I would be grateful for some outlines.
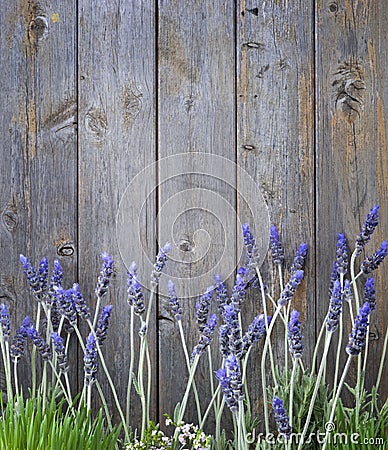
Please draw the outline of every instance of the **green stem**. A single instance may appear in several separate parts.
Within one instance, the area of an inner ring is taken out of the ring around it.
[[[220,392],[221,386],[220,388],[220,384],[216,389],[208,406],[201,421],[199,424],[200,429],[203,429],[205,423],[207,419],[213,405],[214,404],[219,392]],[[217,412],[216,417],[218,413],[218,408],[217,411],[216,409]]]
[[[16,395],[17,398],[19,398],[19,390],[18,379],[17,366],[18,362],[18,358],[17,356],[14,360],[14,380]]]
[[[32,396],[35,396],[36,392],[37,381],[36,370],[36,348],[34,345],[31,352],[31,365],[32,387]],[[38,302],[35,328],[38,332],[39,330],[40,319],[41,311],[41,302]]]
[[[288,326],[290,307],[290,301],[285,309],[285,320],[284,324],[285,328],[284,338],[284,342],[285,366],[284,364],[286,381],[287,384],[288,370]],[[281,264],[278,264],[279,283],[280,287],[280,292],[282,292],[284,288],[283,277],[282,268]]]
[[[100,360],[102,366],[109,384],[115,401],[116,407],[121,419],[124,431],[127,441],[129,441],[129,436],[128,429],[126,424],[124,415],[120,404],[118,398],[116,390],[113,382],[109,372],[100,346],[97,337],[95,341],[96,344],[97,352],[99,356]],[[79,330],[77,325],[74,325],[74,329],[75,329],[78,336],[82,340]],[[89,319],[87,322],[93,334],[95,333],[92,325]],[[88,394],[89,396],[89,391]]]
[[[328,424],[332,425],[337,405],[337,404],[347,373],[349,369],[352,358],[353,357],[349,355],[341,378],[338,386],[332,406],[332,408]],[[328,428],[326,432],[324,443],[322,449],[323,450],[325,450],[328,441],[328,437],[331,430],[327,427]]]
[[[249,393],[246,381],[247,363],[251,352],[252,346],[252,344],[248,349],[248,350],[243,360],[242,369],[242,382],[244,386],[245,391],[245,395],[247,406],[247,411],[251,412],[251,408],[250,401]]]
[[[376,392],[378,391],[382,376],[383,368],[384,368],[385,358],[387,352],[388,340],[388,326],[385,333],[385,335],[382,354],[380,362],[378,374],[375,386]]]
[[[242,399],[238,404],[238,424],[240,441],[239,450],[248,450],[246,438],[247,435],[246,430],[245,422],[244,405]]]
[[[99,313],[101,302],[101,298],[98,294],[97,296],[97,300],[95,309],[95,313],[93,321],[93,329],[95,329],[97,324]]]
[[[4,339],[3,330],[1,326],[0,327],[0,343],[5,373],[6,382],[7,396],[8,401],[13,401],[13,395],[11,379],[11,370],[9,352],[9,342]]]
[[[178,326],[180,334],[181,341],[185,357],[187,369],[190,373],[190,360],[186,343],[185,337],[181,320],[178,320]],[[198,423],[202,423],[200,402],[197,389],[196,386],[195,380],[193,380],[193,390],[197,409]]]
[[[276,319],[280,312],[283,306],[278,305],[272,318],[269,328],[267,326],[267,330],[265,342],[262,355],[261,364],[262,391],[264,412],[265,426],[266,434],[269,434],[270,430],[269,425],[269,420],[268,409],[266,380],[265,365],[266,354],[271,342],[270,340],[270,336],[275,323]],[[274,380],[276,384],[276,377]],[[266,322],[267,325],[267,319]]]
[[[148,343],[146,340],[146,349],[147,369],[147,391],[146,412],[146,423],[148,424],[150,421],[150,411],[151,391],[151,372],[152,368],[151,365],[151,361],[148,347]]]
[[[290,385],[289,410],[289,421],[290,427],[292,430],[293,420],[293,401],[294,387],[295,375],[298,363],[298,358],[294,358],[293,361],[293,366],[291,376]]]
[[[268,324],[268,316],[267,311],[265,291],[263,282],[260,271],[258,267],[256,267],[256,271],[258,278],[260,286],[261,293],[264,313],[266,332],[266,343],[268,338],[270,341],[270,336],[269,329]],[[273,380],[276,384],[276,372],[275,372],[273,356],[271,343],[269,341],[269,347],[270,361]],[[271,325],[273,328],[273,323],[275,322],[275,314],[271,321]],[[275,311],[279,311],[276,315],[280,313],[278,306]]]
[[[52,371],[57,379],[57,381],[60,386],[68,404],[71,410],[73,415],[75,416],[75,412],[73,408],[72,399],[70,395],[69,397],[69,392],[67,391],[60,378],[60,373],[59,375],[55,368],[55,367],[51,361],[49,361],[49,363],[52,369]]]
[[[321,326],[321,327],[317,340],[314,350],[312,363],[311,374],[314,374],[316,365],[317,357],[318,352],[320,343],[323,336],[323,334],[326,328],[326,321],[328,317],[328,313],[327,313],[325,318]]]
[[[190,391],[195,374],[196,370],[199,360],[199,355],[196,355],[192,364],[190,371],[188,382],[186,388],[180,408],[178,419],[177,423],[180,424],[183,418],[187,404],[188,399]]]
[[[212,355],[210,345],[209,347],[208,345],[207,350],[209,365],[209,374],[211,393],[213,399],[213,397],[215,392],[213,376],[213,370],[212,359]],[[214,402],[214,413],[216,417],[217,411],[216,405]],[[193,380],[193,385],[194,387],[195,380]],[[201,421],[202,420],[198,421],[201,422]]]
[[[134,306],[131,304],[130,311],[130,361],[128,381],[127,387],[126,406],[126,423],[129,427],[130,413],[131,394],[134,360],[134,352],[135,354],[134,345]]]
[[[313,411],[315,402],[319,389],[323,371],[329,348],[332,336],[331,331],[326,338],[326,340],[323,354],[316,381],[309,408],[302,434],[300,438],[299,443],[298,450],[302,450],[301,449],[304,443],[304,439],[306,435]]]

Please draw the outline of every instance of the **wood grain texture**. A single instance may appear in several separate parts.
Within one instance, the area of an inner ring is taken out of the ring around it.
[[[113,255],[116,265],[117,276],[112,284],[112,289],[103,304],[113,304],[111,333],[104,345],[105,358],[112,375],[122,405],[125,405],[125,396],[128,379],[130,347],[129,342],[129,322],[130,312],[127,303],[125,264],[130,264],[131,260],[122,260],[121,255],[128,256],[125,242],[116,240],[116,218],[120,200],[136,174],[155,160],[155,37],[154,6],[152,2],[116,1],[98,3],[81,0],[79,4],[79,158],[79,238],[83,243],[79,256],[79,273],[80,283],[89,294],[90,303],[94,303],[93,295],[97,274],[101,266],[100,252],[105,251]],[[155,241],[154,228],[147,226],[155,216],[155,195],[151,193],[155,181],[150,178],[144,179],[143,187],[151,196],[139,223],[140,212],[129,210],[131,228],[124,229],[128,242],[142,234],[145,257],[153,259],[155,254]],[[136,395],[133,391],[132,423],[138,426],[141,415]],[[101,383],[106,394],[109,409],[117,414],[108,385],[101,374]],[[155,339],[155,322],[149,329],[151,344]],[[152,392],[153,418],[156,410],[156,389]],[[151,348],[153,362],[156,357],[154,344]],[[142,193],[134,192],[134,198]]]
[[[178,296],[182,298],[184,328],[190,354],[200,335],[195,320],[195,304],[201,294],[213,283],[212,276],[217,269],[225,278],[229,275],[227,268],[233,265],[230,273],[234,271],[236,228],[235,202],[236,188],[234,179],[232,185],[222,181],[223,170],[216,158],[212,159],[211,155],[219,155],[235,162],[234,41],[234,11],[233,2],[198,2],[161,0],[159,4],[158,65],[158,158],[171,157],[171,164],[160,164],[159,183],[159,234],[169,231],[173,244],[172,258],[176,260],[169,262],[168,274],[177,285]],[[159,412],[172,414],[176,401],[181,401],[188,376],[177,327],[172,320],[165,298],[160,298],[159,340]],[[197,373],[199,396],[209,399],[210,390],[209,375],[205,354],[200,363]],[[185,419],[198,421],[192,402]],[[169,216],[174,218],[171,230],[165,230]],[[182,174],[162,183],[170,174],[177,171]],[[225,202],[223,214],[216,211],[218,203]],[[198,277],[195,284],[184,281],[189,277]],[[226,257],[224,266],[216,267],[222,256]],[[174,201],[171,210],[167,202],[170,198]],[[233,173],[226,173],[224,178],[234,177]],[[207,406],[206,401],[202,403],[203,410]],[[176,156],[182,153],[187,156]]]
[[[2,108],[1,135],[1,187],[0,200],[1,222],[0,228],[1,262],[1,300],[10,306],[13,332],[19,326],[26,315],[35,318],[36,304],[30,295],[19,261],[19,254],[23,253],[36,265],[44,255],[48,257],[51,269],[54,258],[59,258],[66,274],[66,282],[74,282],[76,267],[76,255],[61,256],[60,247],[63,243],[70,242],[76,246],[76,153],[76,97],[74,76],[76,64],[75,41],[75,1],[54,5],[46,1],[38,3],[22,0],[2,5],[0,16],[0,54],[2,70],[0,94]],[[20,378],[26,389],[29,385],[29,366],[21,362]],[[75,362],[76,356],[73,351],[70,357]]]
[[[292,307],[300,311],[304,329],[306,347],[304,360],[309,362],[315,342],[315,324],[314,213],[314,90],[313,67],[314,63],[313,34],[313,3],[301,1],[285,2],[262,2],[258,10],[251,11],[251,2],[239,1],[237,11],[237,59],[238,63],[237,78],[237,122],[238,126],[237,145],[238,163],[254,178],[268,205],[268,211],[262,210],[262,216],[269,214],[271,223],[278,227],[285,253],[283,271],[285,282],[289,280],[289,269],[299,244],[305,241],[309,246],[305,278],[292,301]],[[250,391],[253,397],[252,414],[262,414],[260,370],[260,350],[256,350],[252,355],[250,367]],[[280,293],[278,268],[272,265],[270,250],[261,271],[272,296],[276,301]],[[275,327],[273,334],[274,358],[276,364],[284,366],[284,325]],[[254,289],[246,303],[249,307],[244,318],[251,318],[264,311],[259,290]],[[254,233],[260,241],[270,233],[260,222],[254,225]],[[239,201],[238,212],[243,222],[249,221],[249,206]],[[268,301],[268,311],[271,316],[273,309]]]
[[[368,2],[353,2],[349,1],[333,2],[319,1],[317,7],[317,130],[317,261],[321,276],[317,277],[317,319],[324,317],[328,302],[328,281],[335,254],[335,244],[338,232],[344,232],[348,239],[349,248],[353,251],[355,239],[370,208],[375,204],[380,204],[380,224],[363,256],[374,252],[387,236],[388,215],[387,160],[387,133],[384,113],[388,100],[387,95],[387,9],[384,1]],[[383,341],[387,328],[387,304],[383,301],[386,283],[386,263],[372,276],[376,276],[378,309],[371,319],[371,343],[366,376],[366,384],[369,388],[375,381],[381,354]],[[388,374],[385,370],[381,386],[388,386]],[[361,292],[366,277],[362,277],[359,284]],[[354,376],[356,364],[351,366],[351,376]],[[350,329],[346,329],[345,342]]]

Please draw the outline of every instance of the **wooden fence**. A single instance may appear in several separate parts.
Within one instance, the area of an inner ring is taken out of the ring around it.
[[[67,286],[77,280],[91,305],[102,250],[112,254],[116,262],[116,275],[107,301],[114,305],[112,324],[104,350],[121,399],[124,403],[129,363],[129,309],[126,302],[126,267],[131,261],[130,247],[138,242],[140,268],[157,253],[157,235],[171,239],[175,261],[169,263],[166,274],[178,280],[199,276],[196,289],[179,283],[181,297],[203,293],[215,270],[226,276],[223,267],[234,269],[241,246],[239,223],[251,220],[264,249],[268,228],[267,217],[280,228],[288,268],[299,242],[309,243],[306,276],[294,302],[303,315],[307,362],[328,306],[328,287],[338,232],[345,232],[351,248],[368,210],[376,203],[380,204],[380,225],[367,249],[373,252],[388,235],[387,154],[387,10],[385,0],[339,0],[199,1],[83,0],[53,1],[16,0],[2,3],[0,14],[1,107],[0,299],[11,307],[13,330],[27,313],[33,315],[35,306],[29,295],[18,259],[21,252],[36,262],[43,256],[59,259],[65,271]],[[154,367],[152,416],[158,421],[180,400],[187,375],[178,332],[165,298],[160,295],[150,321],[151,354]],[[375,380],[388,318],[385,263],[376,278],[378,308],[372,319],[370,331],[371,345],[366,384]],[[260,414],[259,349],[250,364],[253,411]],[[195,296],[184,302],[184,324],[191,347],[198,337],[194,316]],[[252,191],[245,179],[250,176],[269,208],[251,212]],[[251,294],[244,306],[245,324],[261,310],[257,294]],[[276,298],[276,270],[266,261],[262,270],[270,291]],[[82,385],[82,355],[74,344],[71,357],[78,358],[78,371],[72,371],[72,383]],[[388,370],[383,371],[381,394],[387,396]],[[199,367],[199,382],[206,377],[205,363]],[[103,382],[109,406],[114,409],[108,386]],[[210,387],[201,384],[200,395],[208,395]],[[133,415],[139,415],[139,404],[133,403]],[[282,364],[280,345],[274,356]],[[29,380],[27,363],[22,379]]]

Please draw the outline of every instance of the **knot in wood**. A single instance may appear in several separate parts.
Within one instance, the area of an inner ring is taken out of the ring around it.
[[[358,62],[349,61],[351,62],[346,62],[339,66],[337,71],[334,75],[334,79],[332,83],[334,100],[337,111],[345,115],[350,121],[354,121],[358,117],[359,117],[364,105],[365,88],[364,76],[362,67]]]
[[[62,244],[60,244],[57,248],[57,254],[60,256],[71,256],[75,253],[75,249],[74,246],[72,242],[66,242]]]
[[[186,252],[190,252],[193,250],[194,246],[194,245],[190,240],[186,238],[182,238],[179,243],[179,247],[181,251]]]
[[[19,222],[19,218],[17,213],[15,209],[11,206],[7,206],[3,212],[2,215],[2,220],[5,227],[9,232],[11,232],[17,228]]]
[[[329,10],[331,13],[335,13],[338,12],[338,6],[337,2],[331,2],[329,5]]]
[[[43,16],[37,16],[31,21],[30,26],[30,35],[34,40],[39,41],[44,39],[47,37],[49,25],[48,27],[48,20]]]

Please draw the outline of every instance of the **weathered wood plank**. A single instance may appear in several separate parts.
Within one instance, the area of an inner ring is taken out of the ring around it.
[[[137,260],[142,281],[150,276],[142,271],[143,261],[155,259],[155,235],[152,225],[155,215],[155,194],[151,193],[155,182],[149,174],[143,178],[140,191],[132,193],[133,202],[126,195],[118,220],[120,239],[116,241],[116,216],[119,211],[119,203],[127,187],[141,169],[155,161],[155,90],[154,86],[155,46],[154,3],[150,2],[125,1],[93,2],[81,0],[79,4],[79,148],[79,198],[80,280],[82,288],[90,294],[89,301],[94,304],[93,294],[97,273],[101,266],[100,251],[106,251],[113,255],[118,273],[108,297],[104,301],[104,305],[110,303],[114,305],[111,330],[104,346],[107,364],[110,370],[124,410],[128,377],[130,348],[129,333],[129,309],[127,302],[125,269],[137,255],[133,250],[133,242],[140,238],[142,246],[141,261]],[[132,392],[133,406],[131,410],[133,426],[138,425],[141,416],[136,394]],[[150,199],[141,212],[134,210],[133,205],[144,193],[150,193]],[[115,411],[113,400],[102,372],[100,379],[106,393],[109,411]],[[149,329],[152,357],[155,362],[155,323]],[[153,418],[157,402],[155,389],[152,398]]]
[[[66,243],[76,246],[76,201],[76,98],[74,74],[76,61],[75,44],[75,1],[63,2],[55,5],[48,1],[36,2],[16,1],[3,4],[0,13],[0,57],[3,74],[0,79],[0,99],[2,111],[0,130],[2,175],[1,180],[0,206],[1,216],[0,234],[1,252],[1,301],[9,304],[14,332],[26,315],[35,317],[36,305],[30,296],[19,262],[19,253],[25,254],[37,265],[42,256],[48,256],[52,268],[53,258],[59,258],[66,274],[66,282],[74,281],[76,266],[76,255],[61,255],[61,246]],[[20,379],[27,389],[29,383],[29,366],[21,363]],[[75,369],[73,383],[78,374]],[[69,357],[75,361],[74,354]]]
[[[317,2],[317,218],[317,258],[321,274],[317,279],[318,296],[317,313],[322,318],[328,303],[327,286],[335,251],[336,232],[344,232],[348,238],[349,246],[353,251],[355,238],[359,231],[367,213],[374,204],[380,204],[380,225],[366,250],[366,254],[373,253],[388,234],[387,135],[385,113],[388,102],[387,81],[387,25],[388,21],[386,1],[372,1]],[[379,339],[372,339],[365,384],[370,387],[375,382],[387,323],[388,304],[382,301],[386,284],[386,262],[376,274],[378,309],[372,316],[370,331]],[[386,399],[388,382],[388,374],[386,370],[381,385],[381,391]],[[360,282],[361,292],[366,276]],[[344,337],[347,341],[347,330]]]
[[[306,345],[304,360],[308,366],[315,340],[315,335],[314,201],[314,113],[313,2],[298,1],[288,2],[275,1],[261,2],[258,8],[253,8],[251,3],[239,0],[237,10],[237,152],[239,165],[254,178],[262,193],[268,206],[268,211],[261,211],[263,217],[269,213],[271,223],[278,227],[285,252],[285,262],[283,266],[284,279],[288,281],[290,267],[299,243],[306,242],[309,246],[305,278],[291,305],[301,312]],[[262,415],[261,385],[259,364],[261,351],[256,350],[252,355],[248,373],[255,375],[249,378],[253,415]],[[278,271],[272,262],[262,265],[263,281],[268,284],[272,298],[277,299],[280,291]],[[284,327],[280,326],[274,329],[273,339],[275,363],[284,367]],[[247,302],[246,319],[251,318],[262,311],[262,303],[259,291],[255,290]],[[252,225],[262,247],[266,252],[265,241],[270,233],[264,220]],[[240,202],[238,212],[242,222],[250,221],[250,214],[248,206]],[[271,315],[274,308],[268,303],[268,310]]]
[[[178,296],[183,298],[183,324],[190,353],[200,336],[195,321],[195,302],[212,282],[212,276],[216,271],[226,278],[235,270],[236,191],[235,168],[230,168],[228,160],[235,162],[234,39],[234,2],[198,2],[161,0],[159,4],[158,103],[158,154],[159,158],[171,157],[168,161],[159,163],[159,236],[161,241],[168,237],[173,243],[172,257],[175,261],[169,262],[168,275],[176,284]],[[170,312],[165,297],[160,298],[159,343],[159,412],[172,414],[174,405],[182,399],[188,374],[177,327]],[[199,392],[204,409],[210,392],[209,376],[205,354],[201,359],[197,374]],[[187,420],[197,420],[195,407],[192,402],[187,411]],[[210,155],[219,155],[228,159],[221,162]],[[215,344],[213,353],[218,357],[218,350]],[[165,283],[162,287],[162,295],[167,291]],[[232,183],[225,182],[228,178],[232,178]]]

